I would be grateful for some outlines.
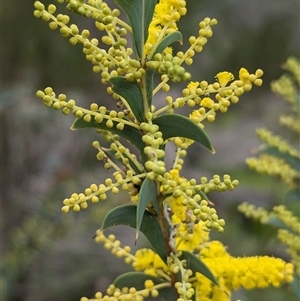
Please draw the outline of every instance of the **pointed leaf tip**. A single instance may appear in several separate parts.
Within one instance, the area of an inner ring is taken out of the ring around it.
[[[146,210],[143,217],[142,222],[140,226],[140,230],[147,238],[153,247],[157,254],[161,257],[163,261],[167,261],[167,252],[164,243],[162,231],[158,222],[155,216]],[[135,229],[137,224],[136,222],[137,210],[137,206],[133,205],[123,205],[118,207],[117,207],[108,212],[104,219],[101,229],[102,231],[110,227],[118,225],[127,225]]]
[[[114,0],[121,8],[125,12],[129,19],[131,24],[134,44],[137,53],[140,58],[143,57],[143,48],[146,41],[148,37],[148,31],[149,25],[152,19],[155,7],[157,0]]]
[[[201,144],[206,148],[213,154],[215,154],[215,151],[208,136],[204,130],[190,119],[181,115],[175,114],[166,114],[156,117],[158,118],[153,119],[153,124],[159,125],[159,130],[162,132],[164,140],[175,137],[181,137],[190,139]]]
[[[193,254],[187,251],[182,251],[182,255],[179,257],[182,261],[184,258],[187,262],[189,267],[194,273],[198,272],[210,280],[216,285],[219,287],[221,287],[220,286],[215,276],[202,260]]]
[[[147,207],[151,202],[154,203],[158,197],[156,183],[150,179],[146,178],[143,182],[140,190],[138,199],[136,215],[136,239],[137,241],[144,214]]]
[[[125,77],[121,76],[115,76],[117,77],[112,77],[108,80],[112,83],[112,90],[119,95],[124,98],[130,107],[131,110],[136,119],[140,122],[142,122],[144,118],[143,113],[144,109],[143,108],[142,94],[140,89],[137,83],[135,82],[130,82],[125,79]]]

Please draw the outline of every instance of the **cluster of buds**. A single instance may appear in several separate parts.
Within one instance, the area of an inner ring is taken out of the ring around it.
[[[70,24],[70,19],[68,15],[58,14],[55,17],[56,5],[50,4],[47,9],[39,0],[34,3],[35,7],[34,16],[48,22],[51,30],[59,29],[62,36],[69,39],[70,45],[82,44],[84,53],[87,60],[91,62],[93,66],[93,72],[100,73],[101,77],[102,83],[107,83],[110,77],[124,75],[126,79],[131,81],[138,80],[144,75],[145,71],[138,60],[132,58],[133,52],[132,48],[126,47],[127,43],[126,35],[131,29],[128,25],[118,18],[121,12],[117,9],[112,10],[102,1],[91,1],[86,2],[73,0],[67,4],[67,9],[75,12],[86,17],[94,19],[96,28],[101,31],[105,31],[106,35],[102,36],[101,40],[103,47],[99,47],[99,40],[96,38],[90,38],[90,31],[86,29],[80,31],[76,24]],[[108,50],[103,49],[104,46],[109,46]],[[65,1],[57,1],[62,3]]]

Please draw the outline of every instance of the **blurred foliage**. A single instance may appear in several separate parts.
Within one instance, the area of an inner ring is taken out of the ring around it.
[[[300,60],[294,57],[289,57],[282,67],[287,71],[277,80],[272,81],[271,86],[273,92],[279,94],[283,99],[289,103],[292,112],[289,115],[281,114],[278,122],[289,130],[290,135],[285,134],[288,140],[265,129],[258,129],[257,132],[260,138],[263,143],[257,151],[257,157],[246,158],[246,161],[249,167],[261,174],[276,177],[288,187],[288,191],[279,203],[268,211],[263,207],[254,206],[246,202],[238,206],[239,211],[243,212],[247,218],[251,218],[259,221],[264,227],[269,226],[276,228],[276,234],[268,237],[272,238],[276,235],[289,257],[289,261],[294,264],[294,279],[289,290],[294,292],[294,298],[300,301],[300,213],[300,152],[299,148],[300,128]],[[285,204],[284,206],[278,204]]]
[[[103,289],[125,268],[121,261],[117,261],[92,241],[93,232],[101,223],[104,214],[117,200],[111,197],[108,201],[99,204],[80,214],[63,215],[60,210],[63,198],[74,191],[80,191],[91,182],[101,181],[104,177],[101,165],[95,159],[95,153],[90,145],[96,134],[84,132],[71,132],[72,117],[63,117],[50,110],[43,109],[35,98],[35,91],[49,84],[59,90],[69,89],[68,95],[84,103],[96,102],[109,106],[105,90],[98,77],[90,69],[90,64],[86,62],[80,47],[73,47],[57,33],[49,30],[46,25],[33,17],[33,1],[10,0],[2,2],[1,27],[2,31],[1,152],[2,221],[1,226],[3,256],[1,286],[3,300],[14,301],[33,300],[42,301],[55,300],[74,301],[91,292]],[[224,118],[207,128],[218,154],[212,159],[195,147],[186,173],[193,174],[193,169],[197,166],[205,176],[225,170],[240,180],[241,186],[236,193],[228,193],[220,199],[216,193],[210,197],[223,212],[223,216],[228,220],[225,233],[217,238],[228,243],[231,253],[259,254],[271,254],[284,257],[284,250],[275,242],[273,229],[265,229],[237,214],[237,204],[246,200],[264,204],[269,208],[273,207],[286,192],[286,188],[277,181],[268,179],[246,169],[243,162],[257,141],[253,133],[259,123],[277,128],[273,118],[283,106],[269,93],[269,82],[281,73],[279,66],[290,55],[299,55],[299,0],[292,0],[254,1],[238,0],[208,1],[188,0],[189,15],[179,25],[186,36],[192,35],[199,21],[207,16],[218,18],[219,23],[214,32],[214,37],[197,59],[191,72],[199,80],[212,78],[217,71],[230,69],[235,72],[243,65],[250,70],[261,68],[265,73],[265,85],[246,98]],[[287,300],[284,289],[265,291],[260,300]],[[82,19],[74,14],[72,18],[89,29],[96,36],[100,36],[89,24],[89,20]],[[257,293],[251,292],[246,296],[241,293],[243,300],[257,300]],[[119,235],[127,239],[128,234]]]

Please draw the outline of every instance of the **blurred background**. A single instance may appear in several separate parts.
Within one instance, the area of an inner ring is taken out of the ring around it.
[[[106,176],[101,162],[96,160],[96,151],[90,144],[99,137],[92,131],[70,131],[74,118],[46,108],[40,99],[35,98],[36,90],[51,86],[57,94],[64,93],[84,107],[93,102],[113,108],[113,104],[98,76],[92,72],[91,64],[86,61],[80,45],[74,47],[56,31],[49,30],[47,23],[33,17],[33,1],[10,0],[2,3],[1,26],[2,37],[1,92],[1,149],[2,269],[1,288],[2,300],[13,301],[63,301],[76,301],[82,296],[91,297],[98,290],[103,290],[121,273],[132,269],[93,241],[92,237],[101,224],[104,216],[111,207],[130,201],[127,195],[110,196],[107,201],[95,205],[91,204],[86,211],[65,214],[61,212],[62,200],[74,192],[81,192],[92,183],[101,183]],[[188,16],[182,18],[179,25],[185,40],[198,33],[198,23],[206,17],[217,18],[219,24],[213,28],[214,34],[202,53],[196,56],[194,64],[188,68],[195,80],[212,82],[216,73],[227,70],[236,75],[242,66],[253,72],[259,68],[264,70],[264,85],[246,94],[224,116],[220,113],[213,124],[206,124],[206,129],[217,152],[214,157],[199,145],[193,145],[187,158],[183,175],[197,178],[227,173],[240,180],[240,186],[233,192],[211,194],[210,198],[216,205],[219,215],[228,221],[223,234],[212,234],[213,238],[221,240],[232,255],[276,255],[288,260],[282,247],[274,239],[275,231],[246,219],[237,210],[237,205],[245,201],[269,208],[283,202],[287,187],[275,180],[249,170],[244,161],[261,144],[254,132],[257,127],[264,126],[279,134],[290,135],[278,125],[278,115],[291,109],[280,97],[270,93],[270,82],[282,74],[281,65],[290,55],[299,56],[299,0],[250,1],[242,0],[204,1],[188,0]],[[258,300],[294,300],[287,286],[280,289],[244,291],[237,292],[233,300],[241,297],[243,301]],[[71,14],[71,21],[79,25],[79,29],[88,28],[96,38],[101,35],[93,25],[93,21]],[[116,227],[110,231],[134,248],[134,237],[132,229]],[[145,239],[141,239],[136,247],[147,246]],[[66,13],[64,5],[58,5],[58,12]],[[179,95],[180,91],[173,90],[174,95]],[[44,0],[44,4],[52,3]]]

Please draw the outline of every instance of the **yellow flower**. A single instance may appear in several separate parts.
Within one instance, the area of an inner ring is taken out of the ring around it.
[[[242,287],[246,289],[263,288],[270,286],[278,287],[282,283],[292,281],[293,269],[293,265],[285,262],[281,259],[267,256],[239,257],[236,258],[227,253],[226,248],[218,241],[211,241],[208,245],[208,247],[200,251],[200,257],[207,266],[209,267],[220,283],[223,290],[218,289],[214,289],[214,285],[206,279],[203,275],[196,273],[197,282],[195,283],[196,291],[200,294],[213,294],[209,300],[230,300],[229,293],[230,295],[230,290],[235,290]],[[218,294],[218,299],[213,295]]]
[[[153,263],[155,255],[155,253],[150,249],[148,249],[144,248],[137,251],[135,255],[135,260],[133,264],[133,267],[137,270],[141,270],[148,269],[151,267],[153,267]]]
[[[187,89],[188,89],[190,93],[195,93],[198,86],[199,86],[199,82],[191,82],[187,85]]]
[[[234,78],[233,74],[229,72],[225,71],[221,72],[219,72],[215,77],[218,81],[221,86],[222,87],[226,86],[228,82],[232,81]]]
[[[135,260],[132,265],[135,270],[139,271],[143,271],[147,274],[151,275],[158,276],[160,271],[169,272],[169,268],[168,267],[159,256],[158,254],[154,253],[154,251],[153,250],[144,248],[137,251],[135,255]]]
[[[183,220],[185,219],[185,214],[186,216],[185,209],[186,209],[182,204],[182,202],[184,198],[185,197],[181,196],[177,198],[171,197],[168,199],[169,203],[169,207],[170,206],[172,210],[173,216],[172,221],[173,219],[174,224],[179,223]]]
[[[164,37],[166,35],[178,29],[176,22],[178,22],[181,16],[186,14],[187,10],[186,9],[186,2],[183,0],[160,0],[158,4],[155,7],[153,18],[149,26],[148,33],[148,39],[145,44],[144,50],[145,54],[149,54],[152,50],[153,46],[160,42]],[[171,47],[164,52],[170,53]],[[159,35],[162,33],[162,36]]]
[[[201,114],[199,110],[194,110],[190,115],[189,113],[189,118],[195,122],[196,123],[198,123],[203,119],[203,115]]]
[[[249,75],[250,77],[249,71],[248,73],[247,69],[243,68],[241,68],[239,72],[239,79],[245,82],[249,80]]]
[[[211,98],[207,97],[203,98],[200,104],[201,106],[206,107],[210,109],[213,108],[214,102]]]
[[[177,230],[175,241],[177,246],[177,250],[186,250],[192,252],[198,247],[200,247],[203,243],[208,241],[209,239],[209,232],[206,230],[205,223],[201,221],[200,222],[195,224],[193,223],[187,224],[189,223],[181,223]]]

